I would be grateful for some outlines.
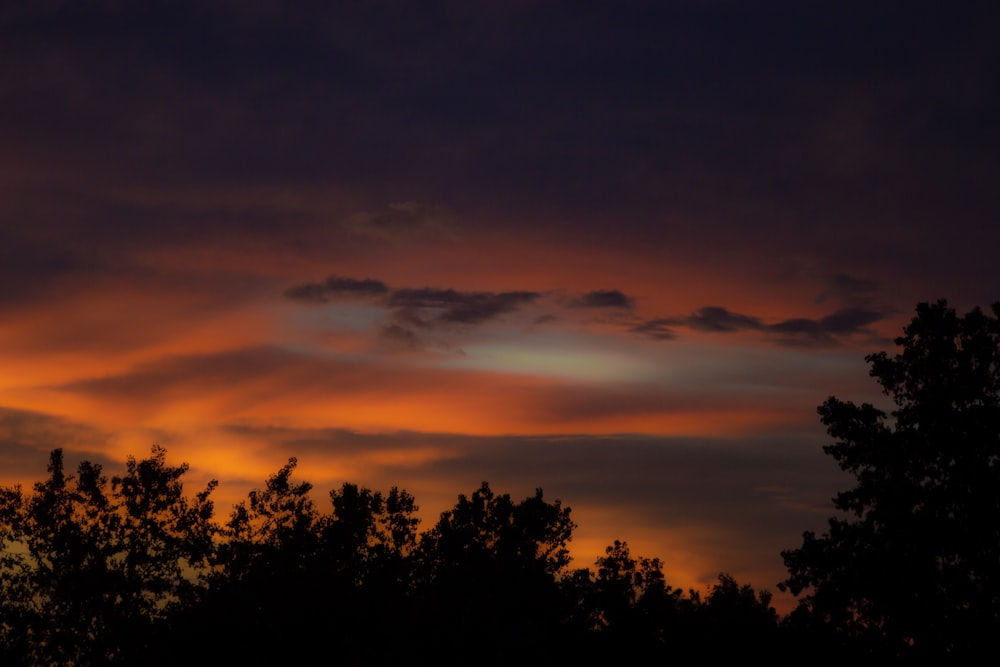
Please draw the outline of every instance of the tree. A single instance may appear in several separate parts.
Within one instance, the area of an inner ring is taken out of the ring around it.
[[[416,548],[419,519],[415,516],[417,509],[412,495],[393,486],[388,495],[349,483],[344,483],[340,489],[329,492],[333,507],[332,514],[324,518],[322,530],[324,556],[346,584],[353,587],[404,588],[409,584],[409,567],[406,562]]]
[[[484,651],[492,653],[495,664],[543,664],[556,658],[549,652],[560,645],[560,593],[557,577],[570,562],[567,545],[575,526],[570,518],[570,508],[545,501],[542,490],[516,504],[508,494],[496,495],[485,482],[470,496],[460,495],[453,509],[442,513],[435,527],[422,535],[419,548],[422,570],[421,594],[426,611],[426,638],[441,664],[465,664],[468,655]]]
[[[327,608],[327,632],[321,633],[322,649],[338,656],[342,665],[396,664],[412,661],[415,636],[412,610],[413,556],[417,542],[417,507],[411,495],[393,486],[388,495],[345,482],[340,489],[331,491],[332,511],[322,519],[321,572],[316,576],[317,584],[324,586],[330,599],[336,601]]]
[[[801,548],[782,552],[790,576],[780,585],[803,597],[799,617],[805,614],[834,631],[838,640],[896,656],[970,655],[1000,631],[1000,303],[992,305],[992,317],[977,308],[961,318],[944,302],[918,304],[916,316],[895,341],[902,351],[892,356],[884,352],[867,356],[870,372],[895,405],[889,414],[870,404],[855,405],[832,397],[817,409],[835,443],[823,449],[858,480],[855,488],[838,494],[833,503],[844,515],[829,520],[829,531],[821,536],[806,531]]]
[[[717,657],[736,659],[749,653],[777,656],[778,613],[771,605],[772,594],[767,590],[757,591],[748,584],[740,585],[731,575],[720,573],[705,602],[695,607],[701,624],[701,635],[710,647],[705,654]]]
[[[596,561],[597,568],[595,590],[599,612],[599,628],[618,630],[625,627],[636,633],[641,625],[649,625],[637,622],[639,617],[659,615],[662,600],[667,599],[674,603],[682,592],[666,584],[662,570],[663,564],[658,558],[632,557],[627,543],[617,540],[605,549],[605,555]]]
[[[79,465],[76,476],[65,474],[62,449],[51,452],[47,481],[35,483],[32,495],[25,495],[19,486],[0,490],[0,544],[4,548],[0,569],[4,640],[21,646],[25,664],[79,665],[120,663],[145,650],[140,641],[150,639],[155,626],[166,621],[182,606],[192,602],[213,547],[212,503],[207,499],[217,483],[213,482],[192,501],[185,497],[180,479],[189,467],[165,465],[165,450],[155,446],[150,457],[139,462],[129,456],[125,474],[108,479],[99,465],[84,461]]]
[[[667,658],[664,650],[673,639],[672,635],[681,603],[682,591],[667,584],[663,572],[663,563],[659,558],[633,557],[627,542],[617,540],[605,549],[605,555],[596,561],[596,576],[590,588],[589,601],[585,601],[600,639],[597,645],[609,658],[627,648],[631,655]]]
[[[226,577],[232,582],[250,579],[257,585],[257,578],[269,580],[301,571],[314,559],[319,546],[319,514],[310,496],[312,486],[309,482],[291,483],[290,478],[298,462],[293,456],[278,472],[267,479],[264,489],[255,489],[249,492],[247,500],[235,506],[222,532],[225,539],[218,550],[218,561],[223,566]]]
[[[490,576],[500,570],[510,574],[540,575],[551,579],[569,563],[568,542],[575,526],[570,518],[570,509],[562,507],[561,502],[548,503],[544,499],[542,489],[537,489],[535,495],[515,504],[508,494],[496,495],[484,481],[482,486],[469,497],[461,493],[454,508],[443,513],[437,525],[422,537],[421,546],[432,577],[448,577],[456,573]]]
[[[298,463],[293,456],[279,471],[267,479],[264,488],[250,491],[246,500],[237,504],[222,529],[209,590],[202,605],[184,620],[184,634],[199,644],[198,655],[205,664],[263,664],[304,661],[313,645],[304,641],[321,634],[325,608],[329,603],[321,586],[316,586],[320,549],[320,515],[311,497],[312,485],[307,482],[292,482],[292,475]],[[170,664],[191,661],[182,655],[170,656]]]

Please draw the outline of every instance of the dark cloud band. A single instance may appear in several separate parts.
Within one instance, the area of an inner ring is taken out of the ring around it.
[[[731,333],[743,331],[756,331],[775,336],[784,344],[835,344],[835,336],[849,336],[866,332],[869,326],[885,318],[885,314],[859,307],[842,308],[820,319],[802,318],[791,318],[770,324],[764,323],[759,317],[732,312],[725,308],[714,306],[708,306],[697,310],[689,316],[653,319],[631,326],[631,332],[659,340],[670,340],[676,338],[673,327],[682,327],[706,333]]]
[[[516,310],[537,300],[542,293],[530,291],[480,292],[461,291],[449,288],[406,288],[390,289],[384,282],[370,278],[360,279],[332,275],[322,282],[306,283],[291,287],[284,292],[284,296],[290,300],[305,303],[322,304],[334,301],[356,299],[374,299],[393,311],[393,318],[402,323],[424,327],[436,324],[479,324]]]
[[[372,279],[357,279],[332,275],[320,283],[306,283],[288,288],[284,293],[286,297],[292,300],[309,303],[325,303],[338,298],[365,298],[381,296],[389,292],[389,288],[383,282]]]
[[[573,307],[586,308],[619,308],[628,309],[633,306],[633,299],[619,290],[599,290],[588,292],[573,302]]]

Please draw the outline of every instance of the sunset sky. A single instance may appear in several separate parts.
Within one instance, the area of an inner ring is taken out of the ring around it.
[[[627,540],[635,553],[663,558],[668,583],[704,590],[720,571],[771,591],[784,574],[779,550],[799,546],[803,529],[823,530],[833,494],[852,483],[820,449],[828,440],[815,409],[828,396],[885,404],[863,356],[890,348],[918,302],[945,298],[962,313],[1000,299],[1000,13],[988,2],[381,2],[53,2],[5,2],[0,10],[0,485],[42,479],[50,449],[64,447],[71,464],[86,458],[114,469],[160,443],[173,463],[190,462],[186,487],[192,495],[215,477],[218,516],[293,456],[326,510],[326,492],[347,481],[385,490],[397,484],[416,496],[425,525],[483,481],[520,499],[539,488],[573,508],[575,567],[587,567],[615,539]]]

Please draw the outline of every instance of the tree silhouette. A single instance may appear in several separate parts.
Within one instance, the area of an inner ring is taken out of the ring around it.
[[[181,481],[188,466],[168,467],[162,447],[145,460],[127,459],[124,474],[107,478],[98,465],[83,461],[74,476],[65,474],[61,449],[51,453],[48,478],[26,495],[19,487],[0,488],[0,665],[195,665],[300,663],[325,655],[343,665],[458,665],[473,659],[484,665],[543,665],[599,659],[695,657],[724,636],[740,638],[741,647],[769,648],[757,638],[775,626],[767,596],[724,576],[704,604],[695,592],[688,597],[665,583],[660,560],[632,556],[625,542],[614,542],[592,570],[567,571],[570,560],[567,546],[575,527],[568,507],[545,499],[540,489],[518,503],[485,484],[444,513],[432,529],[418,536],[414,497],[395,487],[387,494],[346,483],[330,493],[331,511],[323,514],[314,503],[310,483],[293,481],[294,458],[236,505],[224,525],[213,523],[212,483],[192,500],[184,496]]]
[[[741,585],[730,575],[722,573],[713,585],[705,602],[696,606],[700,635],[708,646],[704,654],[718,658],[737,658],[750,652],[775,656],[778,645],[778,614],[771,604],[772,594],[768,591],[756,591],[748,584]]]
[[[394,486],[387,495],[346,482],[340,489],[329,492],[333,508],[331,515],[323,518],[322,537],[326,558],[338,567],[338,574],[346,584],[358,588],[370,586],[408,586],[410,575],[406,562],[416,548],[418,519],[415,515],[417,507],[412,496]]]
[[[633,656],[658,654],[665,658],[664,650],[671,639],[670,634],[676,624],[682,592],[666,584],[661,560],[657,558],[633,557],[627,542],[616,540],[596,562],[597,569],[587,606],[601,640],[598,644],[610,657],[627,647]]]
[[[327,633],[323,641],[325,649],[337,653],[340,663],[353,665],[398,664],[411,659],[414,638],[413,605],[411,597],[413,582],[413,556],[417,543],[417,507],[412,496],[394,486],[387,495],[347,482],[340,489],[331,491],[332,512],[321,520],[321,559],[313,584],[321,586],[335,603],[327,606]]]
[[[419,551],[422,572],[421,591],[429,626],[425,627],[430,652],[446,664],[465,664],[467,655],[486,650],[493,664],[542,664],[553,658],[547,652],[560,641],[561,598],[557,578],[570,561],[567,545],[574,527],[568,506],[544,500],[542,490],[516,504],[508,494],[496,495],[486,482],[470,496],[460,495],[453,509],[442,513],[436,526],[422,536]]]
[[[858,480],[854,488],[836,495],[834,506],[852,518],[830,518],[828,532],[819,537],[808,531],[800,548],[782,552],[790,576],[781,584],[797,595],[806,593],[798,616],[809,616],[835,630],[837,639],[896,656],[972,655],[1000,631],[1000,327],[1000,304],[993,304],[991,317],[977,308],[961,318],[944,302],[917,305],[917,315],[894,342],[903,350],[892,357],[884,352],[867,356],[873,375],[896,406],[889,415],[870,404],[857,405],[830,397],[818,410],[835,443],[823,449]]]
[[[0,563],[5,638],[9,645],[19,644],[27,664],[80,665],[120,663],[145,650],[141,643],[151,637],[153,626],[167,619],[184,604],[190,604],[213,545],[212,503],[208,499],[215,481],[192,501],[185,497],[180,479],[188,468],[166,466],[164,449],[155,446],[149,458],[139,461],[129,457],[125,474],[108,480],[100,466],[86,461],[79,465],[76,476],[65,475],[62,450],[52,451],[48,468],[49,480],[34,484],[33,494],[25,495],[19,487],[0,489],[0,537],[5,548]]]
[[[313,645],[309,640],[321,633],[328,601],[320,578],[321,516],[311,497],[312,485],[307,482],[293,482],[291,478],[297,465],[296,458],[291,458],[279,471],[267,479],[264,488],[250,491],[246,500],[237,504],[220,532],[213,573],[202,605],[185,619],[183,634],[199,647],[196,654],[203,664],[268,664],[285,660],[306,660]],[[176,653],[167,662],[192,659],[183,655],[191,651],[176,644],[170,648]]]
[[[290,479],[298,461],[293,457],[275,474],[268,478],[264,489],[254,489],[248,495],[248,499],[235,506],[223,531],[224,541],[220,546],[218,559],[225,569],[226,576],[232,580],[261,577],[270,578],[293,573],[306,567],[319,548],[318,524],[319,514],[310,495],[313,486],[307,482],[292,483]]]

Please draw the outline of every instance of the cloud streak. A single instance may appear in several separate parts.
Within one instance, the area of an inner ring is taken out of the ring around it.
[[[324,281],[319,283],[306,283],[288,288],[284,293],[285,297],[291,300],[304,303],[323,304],[334,300],[355,298],[359,299],[376,298],[389,293],[389,289],[382,281],[371,279],[357,279],[332,275]]]
[[[284,293],[285,297],[293,301],[311,304],[320,304],[349,299],[369,300],[394,311],[398,320],[422,326],[430,326],[434,324],[460,324],[473,325],[480,324],[516,310],[535,301],[542,295],[538,292],[523,291],[491,292],[433,288],[403,288],[391,289],[381,281],[368,278],[360,280],[331,274],[325,281],[317,283],[305,283],[288,288]]]
[[[723,307],[708,306],[699,309],[690,315],[649,320],[632,326],[629,331],[643,336],[659,340],[672,340],[677,337],[676,328],[680,327],[711,334],[725,334],[743,332],[758,332],[775,338],[780,344],[789,345],[822,344],[829,345],[837,343],[838,338],[871,333],[870,326],[885,319],[886,315],[863,307],[846,307],[820,318],[790,318],[768,324],[759,317],[733,312]]]
[[[343,227],[352,233],[375,240],[398,242],[427,237],[453,237],[457,235],[458,228],[446,207],[425,204],[412,201],[392,202],[381,210],[359,212],[351,215],[344,220]]]
[[[431,312],[433,321],[450,324],[479,324],[516,310],[522,306],[532,303],[541,296],[539,292],[518,291],[497,293],[491,292],[461,292],[451,289],[424,289],[399,289],[392,292],[388,299],[388,305],[393,308]]]
[[[543,291],[464,291],[451,288],[391,288],[383,281],[370,278],[358,279],[333,274],[321,282],[299,284],[285,290],[284,297],[295,302],[317,305],[354,300],[368,301],[390,311],[390,323],[383,326],[379,335],[398,348],[418,349],[421,345],[420,338],[413,330],[453,325],[477,326],[496,319],[530,305],[538,305],[546,295]],[[602,310],[628,313],[625,320],[611,320],[613,326],[624,326],[626,331],[653,340],[668,341],[678,339],[678,330],[709,334],[759,333],[781,345],[837,345],[839,340],[861,334],[872,334],[871,326],[885,319],[885,314],[861,305],[843,307],[819,318],[795,317],[769,322],[757,316],[736,312],[720,306],[703,306],[688,315],[646,319],[634,318],[635,299],[618,289],[585,291],[562,302],[572,310]],[[857,296],[875,289],[869,283],[838,274],[830,280],[836,294]],[[534,319],[537,323],[558,321],[555,312],[556,302],[550,301],[547,312]]]
[[[574,300],[571,305],[580,308],[598,308],[631,309],[635,303],[633,298],[616,289],[617,290],[599,290],[589,292]]]

